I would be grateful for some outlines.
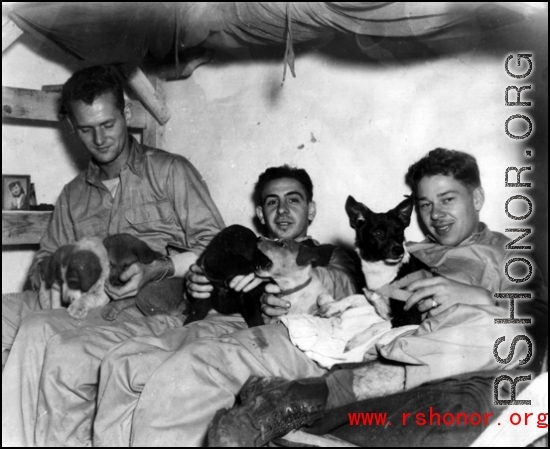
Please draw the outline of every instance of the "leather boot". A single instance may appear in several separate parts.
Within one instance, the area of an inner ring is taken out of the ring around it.
[[[284,435],[294,429],[310,424],[323,415],[328,395],[328,388],[324,378],[310,378],[294,381],[288,381],[282,378],[262,378],[252,375],[244,385],[239,394],[239,403],[233,409],[222,409],[217,412],[210,426],[208,433],[208,444],[212,447],[259,447],[273,439]]]

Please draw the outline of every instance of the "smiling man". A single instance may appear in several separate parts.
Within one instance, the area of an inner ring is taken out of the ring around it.
[[[441,245],[455,246],[476,232],[479,223],[479,213],[484,201],[483,189],[479,186],[465,184],[454,177],[446,175],[435,175],[422,178],[418,185],[418,209],[423,223],[427,225],[430,234],[436,238]]]
[[[268,233],[279,238],[285,238],[302,239],[306,236],[308,225],[313,219],[315,215],[316,209],[315,203],[309,195],[301,182],[296,179],[288,178],[281,178],[268,181],[262,189],[263,198],[261,200],[262,205],[256,207],[256,212],[259,219],[262,224],[267,227]]]
[[[130,136],[128,129],[132,111],[129,105],[125,106],[122,81],[114,67],[101,66],[87,68],[77,72],[64,84],[62,96],[63,105],[72,128],[91,158],[87,168],[64,187],[58,199],[51,222],[33,262],[29,276],[35,288],[40,284],[40,262],[59,248],[85,237],[103,238],[113,234],[130,233],[167,257],[147,265],[134,263],[120,277],[127,283],[120,287],[106,286],[111,299],[132,297],[147,283],[166,277],[183,278],[210,241],[225,226],[200,174],[184,157],[140,144]],[[2,338],[3,360],[2,391],[2,446],[78,445],[84,438],[90,438],[91,430],[78,427],[89,409],[94,410],[95,390],[89,387],[85,395],[70,389],[87,375],[94,380],[103,355],[113,346],[128,338],[140,335],[158,334],[183,324],[184,317],[161,315],[146,317],[134,306],[123,311],[114,322],[102,319],[99,308],[92,309],[84,320],[77,320],[70,317],[66,309],[50,310],[51,302],[39,303],[37,290],[2,296]],[[35,424],[40,417],[47,430],[35,430]],[[65,352],[65,341],[78,342]],[[95,329],[89,340],[81,332]],[[77,410],[71,408],[73,398],[78,398]],[[168,253],[168,247],[180,250]]]
[[[273,438],[323,418],[314,433],[330,433],[360,446],[428,446],[445,444],[466,445],[475,439],[484,427],[445,427],[445,438],[440,440],[442,433],[412,421],[408,426],[401,420],[412,411],[439,410],[441,414],[455,410],[468,410],[498,414],[492,403],[493,382],[505,370],[515,370],[521,358],[528,360],[527,371],[540,373],[547,343],[547,298],[541,275],[536,269],[531,281],[519,286],[506,277],[504,267],[509,258],[504,235],[490,231],[478,216],[485,200],[476,159],[467,153],[437,148],[409,168],[406,179],[415,196],[421,223],[428,236],[424,242],[408,244],[407,249],[430,267],[437,276],[412,282],[407,288],[411,293],[404,308],[416,307],[427,315],[418,329],[409,331],[387,344],[377,346],[378,359],[356,368],[337,370],[325,377],[288,381],[288,375],[271,378],[251,377],[240,392],[241,404],[231,410],[218,413],[209,432],[209,443],[213,446],[262,446]],[[521,324],[493,324],[496,317],[508,318],[511,314],[508,302],[498,304],[492,293],[533,291],[533,299],[521,302],[521,316],[533,318],[533,323],[528,330]],[[493,350],[495,341],[501,338],[509,342],[517,335],[531,335],[535,351],[534,357],[523,342],[504,364],[496,360]],[[387,426],[371,426],[366,432],[363,426],[350,426],[347,413],[358,412],[386,413],[388,422],[399,423],[389,430]],[[134,432],[141,435],[146,429],[140,428]],[[517,374],[507,371],[514,378]]]
[[[299,370],[305,360],[307,366],[301,373],[320,373],[325,370],[312,366],[303,354],[292,355],[294,348],[283,325],[257,327],[249,330],[243,318],[239,315],[222,315],[212,310],[206,319],[167,332],[157,337],[139,337],[123,343],[111,351],[104,359],[101,366],[97,408],[93,425],[93,446],[129,446],[134,412],[143,389],[150,384],[153,391],[161,390],[155,402],[155,408],[172,401],[185,404],[185,410],[175,405],[169,409],[175,411],[174,420],[181,419],[195,431],[178,441],[188,445],[198,444],[204,437],[208,423],[221,405],[234,401],[234,396],[227,388],[219,392],[219,397],[205,397],[202,393],[203,382],[207,382],[213,365],[221,362],[219,355],[228,341],[234,341],[235,350],[226,351],[224,364],[234,366],[237,377],[233,379],[231,390],[238,391],[238,378],[246,375],[248,368],[264,372],[262,366],[271,367],[278,366],[278,373],[285,369]],[[271,239],[289,238],[315,249],[320,257],[313,269],[315,274],[336,299],[340,299],[354,293],[356,289],[354,261],[340,248],[330,245],[321,245],[308,236],[308,228],[315,216],[316,205],[313,199],[313,184],[306,170],[285,165],[269,168],[259,176],[254,192],[256,214],[263,227],[264,234]],[[188,291],[198,300],[209,296],[213,287],[197,265],[193,265],[188,276]],[[150,424],[155,430],[154,435],[158,444],[169,445],[179,433],[161,430],[171,426],[168,421],[156,420]],[[269,291],[273,294],[267,296],[264,312],[270,312],[270,303],[277,307],[275,315],[287,314],[286,302],[277,297],[278,287],[269,283]],[[239,276],[231,280],[230,287],[238,290],[249,289],[264,281],[252,274]],[[175,373],[178,379],[169,387],[165,385],[164,375],[173,377]],[[181,401],[172,396],[172,388],[185,393]],[[89,429],[94,415],[90,413],[87,419]],[[249,352],[250,345],[257,347],[255,353]],[[66,353],[72,343],[67,342]],[[272,321],[266,315],[263,320]],[[93,380],[85,380],[87,386]],[[161,373],[157,380],[155,372]]]

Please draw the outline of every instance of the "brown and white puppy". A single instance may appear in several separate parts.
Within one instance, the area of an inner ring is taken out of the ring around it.
[[[288,314],[317,314],[320,306],[326,302],[335,301],[323,285],[312,268],[312,263],[318,259],[318,255],[314,249],[290,239],[273,240],[263,239],[258,243],[258,248],[273,262],[265,268],[257,270],[255,274],[261,277],[270,278],[283,290],[278,296],[288,301],[291,305]]]
[[[148,282],[135,297],[113,301],[104,307],[101,313],[103,318],[107,320],[115,320],[121,311],[135,304],[145,315],[169,314],[174,315],[180,315],[186,308],[183,293],[183,280],[179,278]],[[103,240],[103,244],[106,249],[110,266],[109,282],[114,286],[118,287],[124,284],[120,279],[121,274],[130,266],[135,263],[149,264],[164,257],[161,253],[156,252],[144,242],[136,237],[126,233],[111,235]]]
[[[106,250],[100,239],[92,237],[86,237],[73,244],[65,245],[59,248],[53,255],[46,258],[40,263],[42,279],[39,294],[39,298],[42,305],[57,309],[68,305],[68,312],[73,318],[82,319],[86,317],[89,309],[96,307],[103,306],[109,302],[109,298],[103,289],[109,273],[109,263]]]

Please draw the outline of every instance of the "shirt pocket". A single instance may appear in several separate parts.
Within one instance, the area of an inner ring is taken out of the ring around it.
[[[475,286],[483,286],[482,281],[484,277],[485,269],[485,262],[471,258],[450,256],[446,259],[443,265],[444,269],[438,271],[438,273],[453,280]]]
[[[93,216],[82,219],[74,224],[75,230],[76,239],[79,240],[85,237],[105,236],[107,232],[107,227],[106,225],[100,216]]]
[[[139,205],[125,211],[125,218],[131,228],[142,234],[145,233],[158,232],[164,230],[164,226],[173,224],[173,210],[171,205],[168,200],[158,202]]]

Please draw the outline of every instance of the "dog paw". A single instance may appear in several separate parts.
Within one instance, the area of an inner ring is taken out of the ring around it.
[[[391,320],[392,316],[391,308],[389,303],[389,299],[380,295],[377,293],[364,289],[364,292],[367,299],[373,306],[376,312],[379,316],[385,320]]]
[[[349,305],[344,303],[341,301],[334,301],[332,302],[326,303],[319,308],[319,315],[322,317],[329,318],[341,313],[349,307]]]
[[[63,299],[65,303],[67,303],[72,304],[76,302],[83,296],[83,292],[82,291],[65,287],[63,290]]]
[[[118,308],[113,305],[115,303],[111,303],[104,306],[101,311],[101,315],[105,320],[112,321],[116,320],[118,316],[119,312]]]
[[[353,295],[342,299],[338,301],[333,300],[322,304],[320,303],[319,315],[326,318],[332,317],[338,315],[351,308],[360,307],[365,304],[365,298],[361,295]]]
[[[85,305],[78,301],[71,303],[68,309],[69,315],[74,318],[80,320],[84,319],[87,315],[88,313],[88,309]]]

